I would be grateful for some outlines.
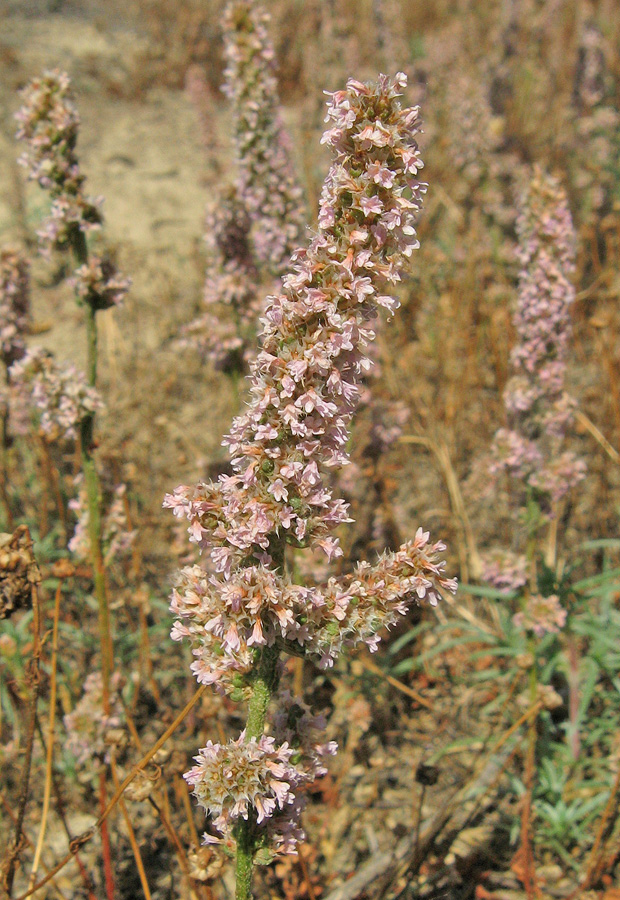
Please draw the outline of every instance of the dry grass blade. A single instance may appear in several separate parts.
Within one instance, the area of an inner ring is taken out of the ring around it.
[[[476,545],[473,529],[469,519],[457,476],[451,461],[448,449],[444,443],[427,437],[412,435],[404,435],[399,439],[402,444],[415,444],[426,447],[435,456],[444,477],[449,495],[452,509],[459,525],[459,554],[461,566],[461,573],[464,580],[469,581],[470,567],[472,576],[476,578],[480,576],[482,568]]]
[[[419,704],[429,709],[433,709],[433,704],[407,685],[383,671],[379,666],[372,661],[366,658],[361,658],[359,660],[364,668],[384,679],[391,685],[414,700]]]
[[[60,607],[60,602],[62,594],[62,580],[60,580],[56,588],[52,637],[52,655],[50,681],[49,716],[47,739],[45,780],[43,806],[39,831],[29,882],[29,889],[34,884],[40,861],[48,818],[52,784],[52,771],[55,728],[57,681],[58,634],[58,627]]]
[[[120,796],[118,802],[122,814],[126,825],[128,836],[138,871],[139,876],[143,892],[146,900],[151,900],[151,894],[140,850],[126,805],[122,796]],[[114,757],[112,755],[111,768],[115,788],[118,789],[119,783]]]
[[[620,454],[611,444],[598,428],[580,409],[575,412],[575,418],[578,423],[582,425],[584,429],[590,433],[612,460],[616,463],[620,463]]]

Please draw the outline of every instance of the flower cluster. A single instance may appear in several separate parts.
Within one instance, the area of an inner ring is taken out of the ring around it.
[[[471,73],[463,70],[459,56],[447,68],[445,62],[429,75],[429,88],[433,99],[441,111],[435,127],[440,130],[432,136],[440,151],[445,149],[448,155],[447,163],[457,177],[454,186],[454,198],[461,208],[477,216],[482,210],[491,225],[513,236],[515,220],[514,187],[520,183],[523,167],[517,155],[508,149],[504,137],[502,119],[494,114],[491,102],[493,75],[487,63],[479,63]],[[506,262],[511,261],[512,250],[497,247],[495,251],[506,255]]]
[[[561,605],[559,599],[556,595],[544,596],[535,594],[527,597],[525,608],[513,617],[513,621],[516,626],[532,632],[536,637],[541,638],[547,633],[557,633],[563,628],[567,617],[567,611]]]
[[[258,274],[252,255],[250,244],[251,221],[235,190],[231,189],[220,198],[217,205],[207,216],[207,231],[205,236],[209,261],[206,277],[204,295],[205,312],[182,330],[181,345],[194,347],[212,361],[217,368],[223,371],[242,371],[247,368],[250,356],[250,348],[255,349],[260,304],[256,289]]]
[[[81,766],[90,760],[102,759],[106,757],[108,747],[115,742],[115,731],[119,729],[123,719],[122,706],[120,696],[121,679],[117,672],[112,677],[110,700],[110,712],[106,714],[103,710],[103,690],[101,672],[92,672],[86,677],[83,694],[72,712],[64,715],[64,723],[68,736],[65,748],[76,757],[77,764]]]
[[[482,560],[482,579],[506,594],[526,585],[528,578],[528,569],[527,560],[525,556],[497,548],[485,555]]]
[[[620,113],[614,99],[614,81],[606,64],[607,49],[605,37],[593,21],[585,21],[579,40],[579,53],[573,88],[573,106],[568,109],[564,126],[570,146],[569,158],[571,165],[573,183],[578,193],[580,218],[592,224],[611,211],[620,198],[618,182],[618,161],[620,150]]]
[[[114,488],[112,500],[103,514],[102,542],[104,553],[104,562],[108,565],[131,549],[138,533],[129,527],[126,508],[126,485],[122,484]],[[75,480],[78,491],[77,497],[69,501],[69,508],[75,513],[77,520],[74,533],[68,545],[69,551],[73,553],[77,559],[83,562],[89,561],[91,557],[91,548],[89,532],[89,520],[88,501],[82,475],[78,475]]]
[[[264,825],[271,844],[271,850],[280,853],[295,852],[296,844],[305,836],[297,824],[305,800],[298,791],[326,773],[325,759],[336,752],[336,742],[322,742],[321,737],[326,724],[323,716],[314,716],[304,702],[284,690],[277,698],[277,712],[274,718],[274,736],[246,739],[243,731],[237,740],[224,745],[209,743],[195,758],[197,765],[184,776],[192,786],[199,802],[214,818],[213,824],[225,841],[231,838],[234,825],[240,817],[247,820],[253,808],[256,812],[256,825]],[[206,843],[220,843],[221,838],[205,835]]]
[[[480,184],[485,178],[494,153],[499,149],[500,137],[494,128],[493,117],[489,97],[490,92],[487,78],[483,72],[476,72],[476,78],[462,73],[456,78],[450,79],[445,85],[445,107],[449,120],[446,135],[452,162],[465,180],[471,184]]]
[[[604,41],[602,33],[594,22],[586,22],[582,31],[578,55],[578,62],[573,89],[574,102],[582,110],[588,110],[602,102],[605,96],[605,62]]]
[[[326,471],[347,464],[346,442],[351,418],[359,397],[359,381],[370,365],[365,349],[375,335],[369,324],[379,305],[392,312],[398,302],[380,289],[400,281],[400,270],[417,244],[414,220],[426,187],[415,177],[421,164],[414,136],[418,129],[418,109],[402,111],[396,99],[406,80],[403,75],[393,82],[383,77],[377,89],[350,80],[348,90],[335,93],[327,113],[333,124],[324,137],[336,156],[322,193],[318,233],[306,251],[298,251],[294,273],[284,277],[282,293],[267,299],[261,350],[252,368],[251,384],[252,400],[247,412],[236,418],[226,440],[235,472],[218,483],[179,488],[164,501],[179,515],[190,519],[192,539],[210,552],[218,570],[227,574],[248,555],[266,556],[273,533],[299,545],[318,544],[330,557],[341,553],[337,541],[330,533],[348,518],[346,503],[333,497],[326,483]]]
[[[27,259],[17,248],[5,247],[0,250],[0,355],[4,364],[7,369],[25,354],[24,334],[28,323],[30,309],[29,270]]]
[[[352,574],[342,578],[331,577],[323,587],[308,587],[292,583],[290,579],[262,565],[241,567],[224,578],[208,575],[198,566],[187,567],[180,571],[173,593],[171,609],[177,617],[171,634],[174,640],[189,639],[196,658],[191,667],[198,681],[229,689],[235,684],[234,672],[248,673],[253,663],[252,648],[278,644],[314,657],[321,666],[330,666],[344,648],[364,641],[373,652],[377,646],[379,629],[392,626],[406,612],[412,600],[427,600],[434,606],[441,590],[455,590],[455,582],[445,577],[439,554],[446,548],[441,542],[429,546],[429,534],[419,529],[415,539],[405,544],[397,552],[384,554],[374,566],[361,561]]]
[[[225,53],[227,61],[225,91],[233,103],[234,111],[236,152],[239,169],[238,194],[251,219],[253,248],[257,261],[278,276],[284,271],[294,250],[298,247],[305,228],[305,212],[301,189],[296,181],[290,157],[289,141],[280,118],[274,66],[274,51],[267,32],[269,17],[254,0],[230,0],[224,14]]]
[[[560,452],[567,425],[572,421],[573,405],[564,388],[567,350],[570,338],[570,308],[576,294],[570,279],[574,271],[575,237],[565,193],[555,179],[535,169],[526,200],[518,219],[521,270],[519,276],[518,299],[514,320],[519,341],[510,355],[514,373],[506,388],[504,398],[511,428],[498,431],[495,443],[494,471],[505,471],[532,487],[543,501],[557,502],[585,475],[585,465],[569,452]]]
[[[251,365],[251,399],[246,412],[235,419],[225,442],[232,460],[233,474],[221,476],[219,482],[179,487],[163,504],[190,521],[189,538],[210,554],[214,575],[197,566],[182,570],[172,597],[175,639],[189,638],[195,658],[193,670],[199,680],[228,690],[249,683],[257,649],[268,647],[312,655],[321,665],[329,665],[344,647],[363,641],[374,649],[380,629],[394,623],[412,602],[435,601],[442,590],[455,591],[456,583],[445,576],[441,543],[429,544],[429,535],[419,529],[414,539],[371,565],[362,561],[350,575],[316,586],[294,584],[283,569],[284,545],[320,547],[329,559],[342,553],[332,531],[349,517],[346,503],[332,495],[328,474],[349,462],[346,447],[351,419],[359,399],[361,378],[371,365],[366,351],[375,334],[370,324],[380,306],[391,313],[398,303],[384,288],[398,283],[403,266],[417,244],[414,222],[426,187],[416,176],[422,165],[415,138],[419,123],[417,109],[402,109],[397,99],[407,82],[401,73],[393,80],[381,75],[377,86],[350,80],[346,90],[333,93],[328,108],[329,127],[323,139],[335,156],[321,196],[318,231],[307,251],[297,251],[293,273],[284,278],[281,292],[267,299],[260,352]],[[294,823],[301,808],[294,789],[317,774],[318,758],[303,750],[297,765],[291,748],[304,743],[299,731],[315,732],[301,707],[279,724],[284,743],[263,736],[205,748],[188,778],[204,805],[217,816],[215,824],[224,834],[253,806],[271,841],[288,848],[295,842]],[[286,809],[286,829],[277,818]]]
[[[74,273],[71,282],[79,300],[91,306],[98,311],[120,305],[131,285],[131,279],[122,276],[117,270],[113,262],[109,259],[102,259],[97,256],[92,256],[87,263],[79,267]]]
[[[75,438],[82,420],[104,406],[99,393],[87,384],[85,377],[72,366],[60,367],[49,352],[39,348],[33,348],[28,350],[22,358],[11,366],[9,373],[11,392],[11,412],[22,431],[30,413],[37,412],[40,418],[40,428],[49,440]]]
[[[234,823],[240,818],[248,819],[251,809],[256,809],[258,826],[284,810],[287,815],[280,817],[294,826],[295,818],[286,807],[297,807],[294,789],[312,780],[313,776],[291,762],[295,750],[286,743],[278,745],[273,737],[263,736],[246,740],[243,731],[238,739],[225,745],[208,743],[195,758],[197,764],[184,777],[191,786],[200,804],[214,816],[214,827],[226,837],[231,837]],[[208,842],[218,842],[219,839],[204,835]],[[286,831],[281,828],[277,831],[283,839]],[[297,832],[293,836],[293,844],[301,835]]]
[[[307,704],[299,698],[295,697],[287,690],[281,690],[275,699],[276,709],[273,718],[273,730],[276,741],[281,744],[285,742],[295,750],[291,761],[297,765],[301,763],[306,771],[312,773],[313,777],[319,777],[327,773],[325,762],[326,757],[334,755],[337,750],[337,744],[333,741],[323,742],[323,735],[327,724],[324,716],[313,714]]]
[[[23,105],[16,115],[19,125],[16,137],[25,141],[27,148],[19,162],[28,169],[30,179],[35,180],[50,193],[52,200],[50,215],[39,234],[43,246],[48,248],[65,247],[76,231],[87,232],[101,224],[100,204],[102,198],[94,199],[84,193],[85,176],[81,173],[75,150],[79,127],[79,115],[71,97],[69,77],[59,70],[45,71],[42,77],[33,79],[22,92]]]

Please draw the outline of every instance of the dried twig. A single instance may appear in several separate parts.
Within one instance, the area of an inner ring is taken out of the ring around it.
[[[372,661],[366,658],[358,657],[363,667],[368,670],[378,675],[387,681],[392,686],[413,699],[421,705],[429,709],[433,709],[433,704],[407,685],[393,677],[389,675],[376,664]]]
[[[140,849],[136,840],[135,834],[126,805],[122,796],[120,796],[118,803],[126,825],[128,836],[134,857],[144,895],[146,900],[151,900],[151,895]],[[111,770],[115,788],[118,789],[119,783],[114,757],[112,754],[111,765]]]
[[[0,887],[5,891],[7,898],[11,897],[17,861],[24,842],[22,833],[28,797],[36,721],[37,706],[40,689],[41,619],[38,585],[40,574],[32,553],[32,541],[27,526],[21,526],[18,530],[24,539],[22,549],[27,548],[30,561],[26,568],[26,577],[30,584],[30,591],[33,613],[33,645],[32,658],[29,665],[28,678],[31,691],[24,761],[20,778],[21,789],[18,803],[14,834],[0,872]]]
[[[34,884],[39,866],[47,824],[52,782],[52,771],[56,705],[58,641],[58,628],[62,583],[59,579],[55,596],[52,638],[52,653],[50,683],[49,716],[46,755],[46,763],[43,805],[38,837],[29,882],[29,888]]]
[[[610,458],[616,463],[620,463],[620,455],[594,423],[580,410],[575,410],[575,419],[585,430],[589,432],[600,445]]]
[[[25,900],[50,881],[73,857],[80,847],[90,841],[114,808],[127,787],[144,768],[160,748],[171,736],[200,698],[206,689],[206,685],[202,685],[170,726],[147,753],[133,768],[120,784],[97,820],[88,830],[75,838],[71,842],[69,851],[44,878],[23,894],[19,896],[16,900]]]

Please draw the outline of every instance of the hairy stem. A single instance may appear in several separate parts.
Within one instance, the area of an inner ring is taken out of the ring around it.
[[[263,736],[267,710],[272,696],[277,687],[279,676],[278,667],[279,649],[274,646],[262,648],[258,653],[252,677],[252,694],[249,702],[245,733],[246,741]],[[254,856],[257,848],[256,820],[255,813],[251,809],[247,819],[240,819],[235,831],[237,845],[236,854],[236,900],[252,900],[251,885]],[[271,548],[274,567],[281,572],[284,568],[284,554],[285,546],[281,541]]]
[[[249,702],[246,730],[246,740],[257,739],[263,734],[267,709],[278,682],[278,664],[279,650],[275,647],[265,647],[260,652],[255,667],[251,698]],[[241,818],[235,832],[237,844],[236,861],[236,900],[252,900],[251,886],[253,863],[257,842],[255,816],[251,810],[247,820]]]
[[[89,416],[81,422],[82,466],[88,506],[88,525],[93,571],[94,587],[98,608],[104,712],[108,713],[110,706],[110,681],[113,665],[113,658],[110,615],[106,585],[102,548],[101,505],[100,487],[91,444],[93,419]]]

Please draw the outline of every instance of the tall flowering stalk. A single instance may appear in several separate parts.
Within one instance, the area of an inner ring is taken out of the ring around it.
[[[23,357],[26,351],[25,341],[24,337],[30,313],[30,298],[29,267],[27,259],[17,248],[7,246],[0,248],[0,354],[5,371],[5,383],[0,386],[0,425],[2,432],[0,436],[0,490],[8,527],[13,528],[13,518],[7,490],[7,452],[9,444],[8,426],[9,406],[8,372],[12,364]]]
[[[264,735],[268,706],[279,681],[281,652],[312,657],[322,666],[330,666],[344,647],[364,642],[375,650],[380,629],[396,622],[413,600],[435,603],[441,589],[455,590],[455,582],[445,577],[441,543],[431,545],[422,529],[396,552],[383,555],[374,566],[361,561],[352,574],[317,586],[293,583],[286,570],[286,547],[320,547],[330,559],[342,553],[333,531],[349,519],[347,505],[328,489],[328,472],[349,463],[346,446],[352,416],[358,401],[360,380],[370,364],[366,351],[374,336],[371,324],[379,306],[391,312],[399,304],[384,291],[399,281],[404,263],[418,245],[414,225],[426,187],[416,176],[422,165],[415,137],[419,129],[418,109],[402,109],[397,99],[407,82],[401,73],[393,81],[382,75],[375,86],[349,80],[346,90],[333,93],[327,111],[331,125],[322,138],[335,157],[322,191],[317,233],[307,249],[296,252],[293,272],[285,276],[281,293],[267,299],[261,349],[251,368],[251,398],[247,411],[234,419],[226,441],[234,472],[216,482],[179,487],[163,504],[189,520],[189,538],[210,554],[214,575],[197,566],[182,569],[173,593],[174,639],[189,639],[195,658],[192,667],[197,679],[248,700],[247,725],[240,739],[225,746],[209,744],[196,758],[198,765],[186,775],[202,805],[216,817],[214,824],[226,841],[236,840],[237,898],[249,898],[253,860],[260,849],[291,850],[301,835],[297,824],[302,804],[298,789],[322,768],[321,758],[334,749],[318,744],[314,726],[299,732],[300,714],[290,715],[284,741]]]
[[[128,289],[130,283],[118,274],[110,261],[88,253],[87,235],[102,224],[101,199],[93,199],[84,192],[85,178],[81,171],[76,151],[80,119],[71,95],[69,77],[55,69],[32,81],[22,92],[23,104],[16,116],[19,123],[17,137],[25,141],[26,150],[20,161],[28,170],[29,177],[50,193],[52,201],[50,214],[39,234],[43,250],[59,249],[71,251],[77,267],[72,279],[78,301],[85,307],[87,342],[87,383],[92,390],[97,388],[97,311],[118,304]],[[109,689],[113,660],[111,630],[102,547],[101,504],[99,481],[94,458],[95,407],[85,410],[80,422],[82,465],[89,509],[89,531],[95,591],[98,603],[102,661],[103,701],[106,713],[109,706]]]
[[[0,249],[0,354],[6,370],[26,352],[25,335],[30,315],[30,293],[28,261],[21,251],[13,247],[6,246]]]
[[[26,354],[25,333],[30,313],[30,297],[29,266],[26,257],[16,248],[7,246],[0,249],[0,354],[5,372],[5,382],[0,389],[0,396],[2,431],[1,439],[3,455],[9,443],[8,428],[9,406],[10,401],[8,385],[10,367]],[[3,480],[5,474],[3,458]]]
[[[253,0],[229,0],[224,15],[225,54],[227,63],[224,89],[233,104],[236,156],[239,169],[238,184],[239,200],[250,216],[254,254],[258,262],[278,276],[285,271],[292,253],[299,244],[307,222],[301,187],[297,184],[291,160],[289,140],[281,120],[274,67],[275,54],[267,30],[269,15]]]
[[[606,39],[594,21],[585,21],[580,35],[578,60],[573,89],[573,104],[567,110],[565,129],[569,146],[568,153],[573,183],[579,199],[579,213],[581,221],[596,227],[607,214],[613,211],[619,200],[620,114],[615,98],[615,80],[606,64]]]
[[[511,357],[514,374],[507,384],[504,397],[510,428],[498,430],[495,440],[495,470],[505,471],[525,488],[527,508],[533,500],[537,515],[527,517],[528,533],[527,558],[523,566],[512,566],[512,581],[503,574],[504,584],[509,588],[520,587],[521,608],[512,621],[526,633],[532,663],[529,669],[529,700],[532,705],[537,701],[540,675],[536,661],[537,643],[544,634],[561,631],[567,620],[565,589],[562,598],[549,592],[549,584],[537,577],[537,534],[541,524],[550,522],[550,548],[547,553],[547,565],[554,566],[557,505],[585,475],[585,463],[563,447],[565,436],[573,417],[574,403],[565,390],[566,361],[571,332],[570,309],[576,294],[571,280],[575,263],[575,234],[565,192],[556,179],[536,167],[517,221],[520,268],[518,298],[514,319],[518,340]],[[527,879],[535,880],[532,855],[530,811],[534,789],[534,760],[537,737],[534,718],[528,730],[528,748],[521,839]],[[492,571],[485,572],[490,581]]]
[[[573,486],[584,477],[586,465],[571,452],[562,450],[567,428],[573,419],[574,403],[565,390],[566,358],[571,334],[570,311],[576,292],[571,281],[575,263],[575,235],[565,192],[556,179],[536,168],[517,222],[520,268],[518,298],[514,319],[518,340],[511,357],[513,375],[506,387],[504,398],[510,428],[498,430],[495,440],[495,471],[504,470],[526,486],[545,509],[558,503]]]
[[[71,365],[62,367],[57,364],[51,353],[40,348],[28,349],[23,357],[11,366],[9,374],[12,397],[11,416],[19,433],[26,434],[30,427],[33,413],[37,415],[40,432],[49,442],[60,439],[76,439],[84,418],[94,414],[104,406],[98,391],[89,384],[83,373]]]
[[[203,297],[205,312],[182,330],[180,343],[196,348],[220,370],[230,373],[246,372],[251,350],[255,349],[258,320],[261,307],[257,291],[258,273],[253,257],[250,239],[251,223],[248,213],[240,201],[235,188],[230,188],[219,200],[217,205],[207,216],[208,229],[205,238],[209,257]]]
[[[301,189],[296,180],[290,157],[289,142],[281,120],[274,68],[274,51],[267,32],[269,17],[254,0],[236,0],[227,4],[224,20],[226,67],[224,89],[232,102],[235,148],[238,173],[233,185],[222,192],[207,214],[206,240],[208,259],[204,296],[205,311],[182,330],[180,343],[197,349],[220,369],[233,376],[246,372],[255,347],[261,301],[258,287],[261,276],[281,275],[300,241],[305,224],[305,211]]]

